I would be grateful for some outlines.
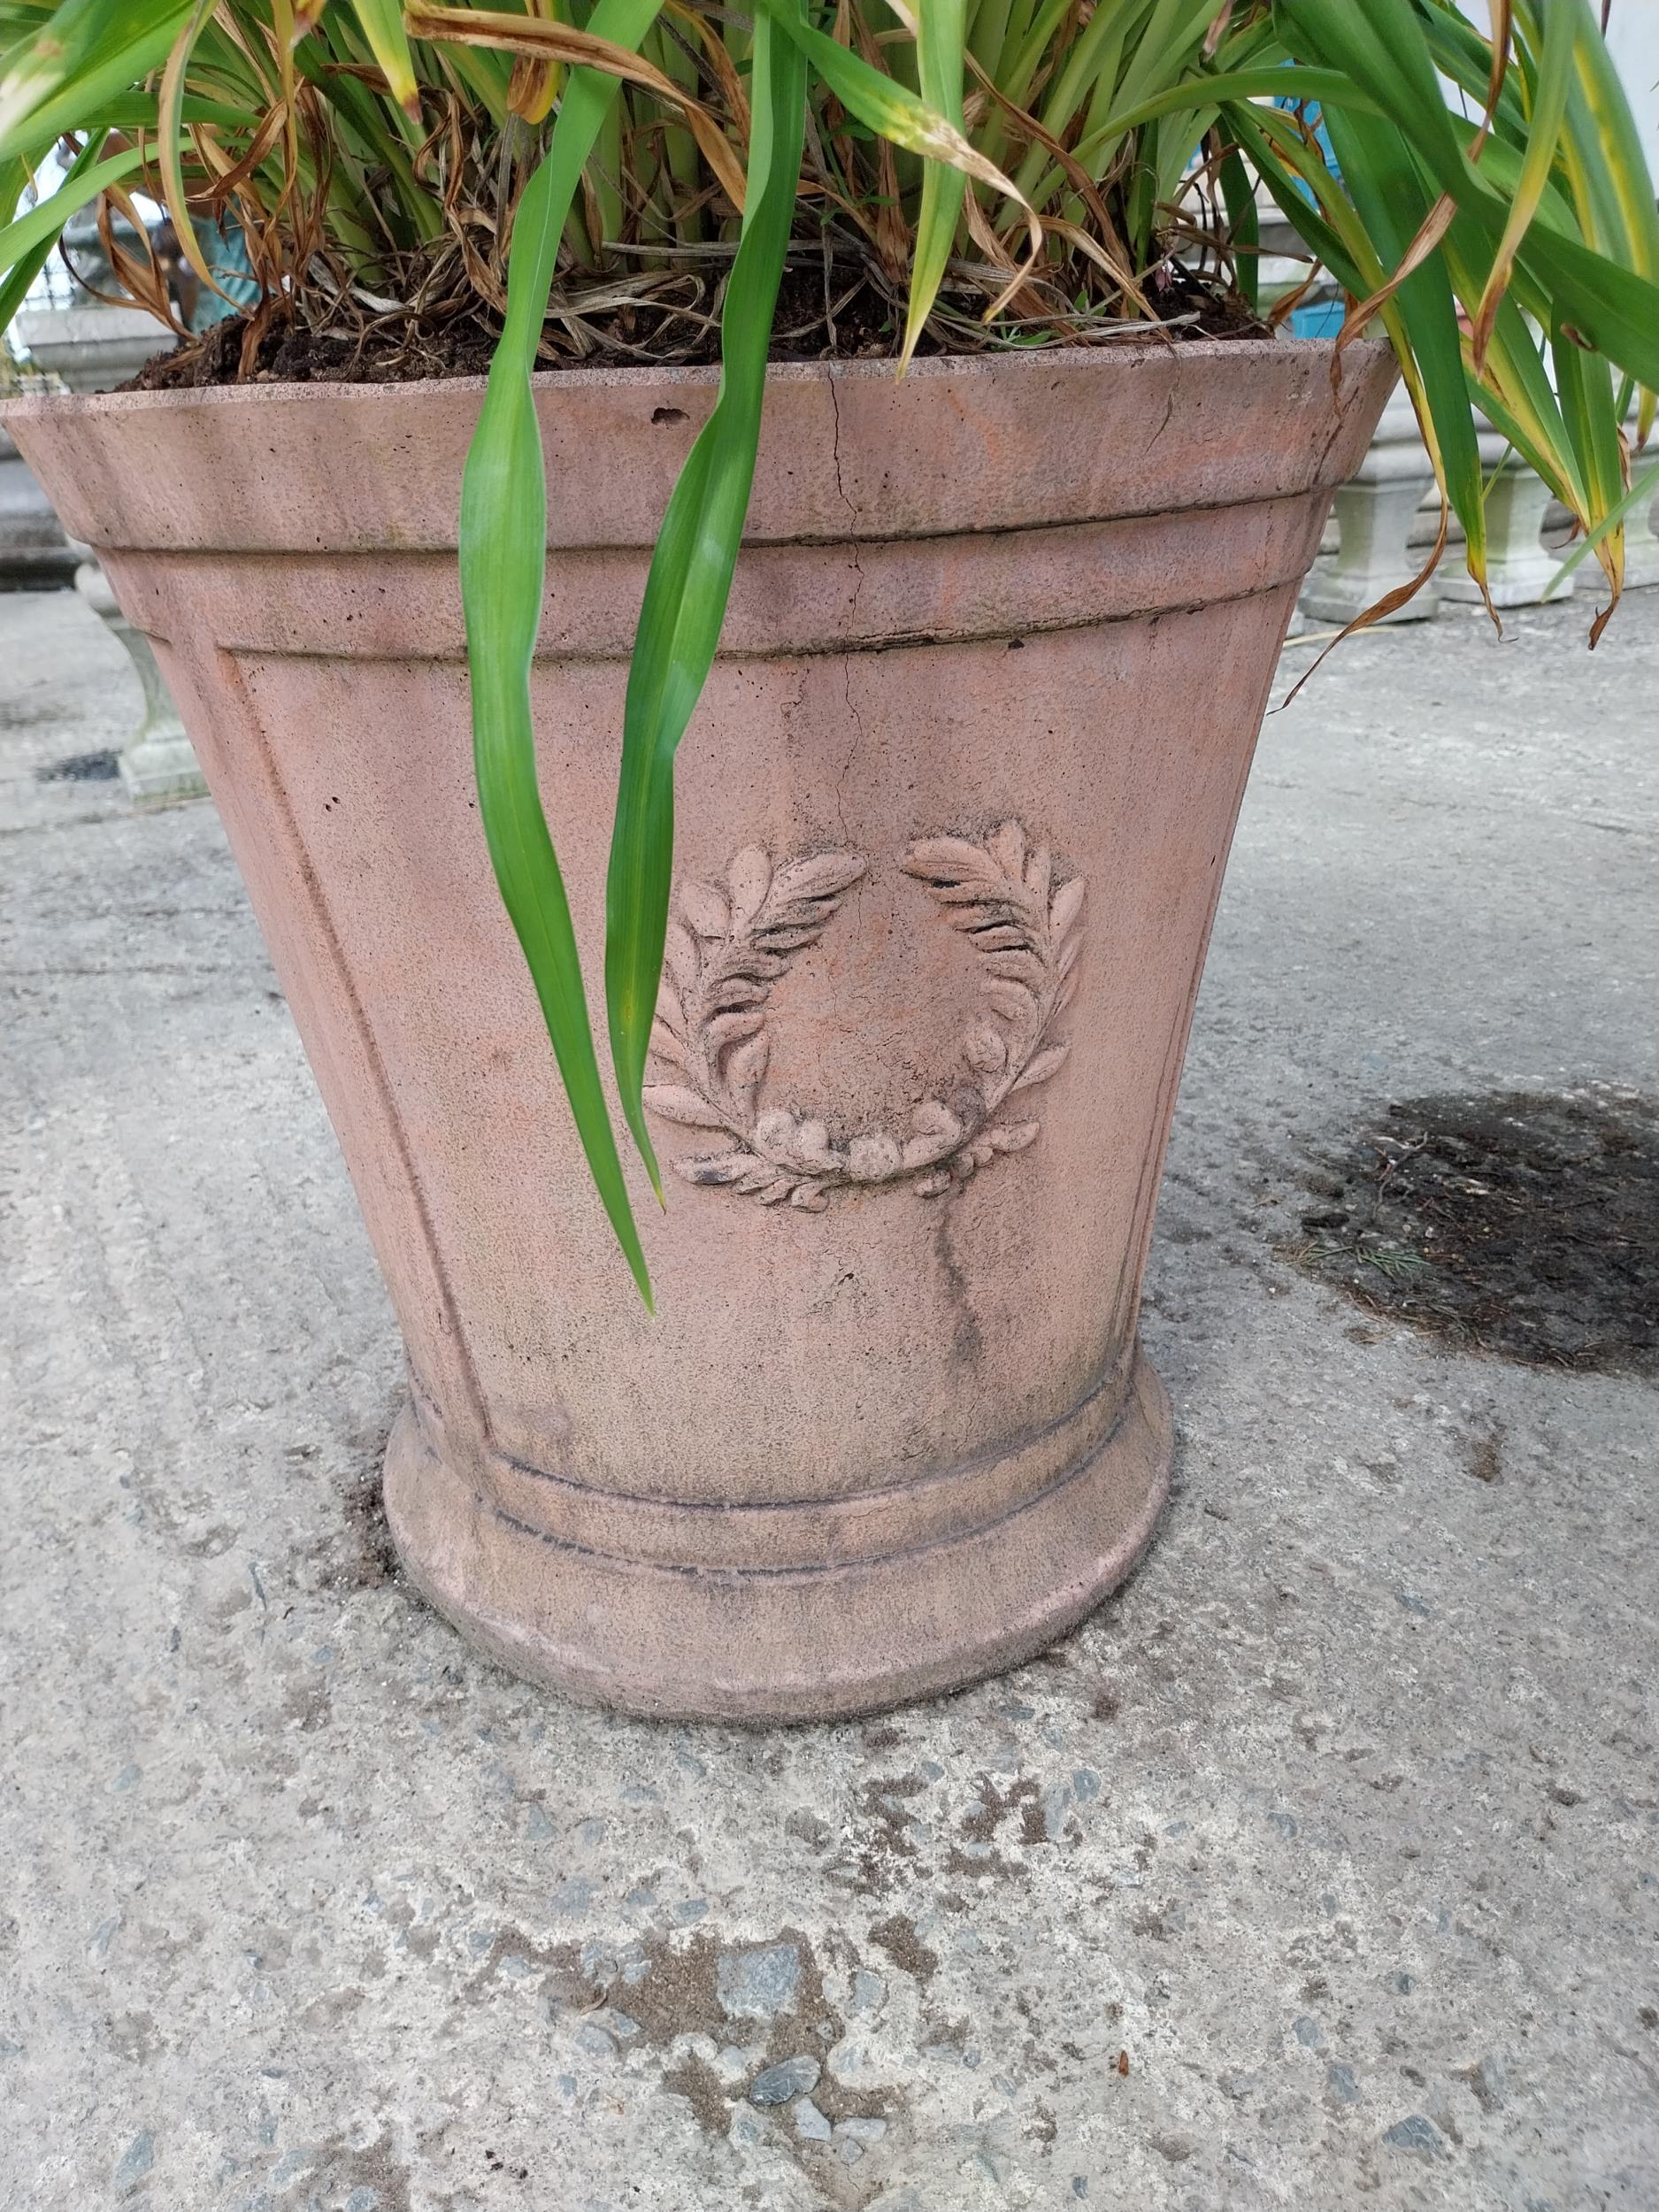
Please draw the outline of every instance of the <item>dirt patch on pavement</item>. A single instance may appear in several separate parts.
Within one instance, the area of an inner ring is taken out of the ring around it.
[[[1425,1097],[1394,1103],[1362,1125],[1353,1141],[1325,1156],[1302,1179],[1316,1202],[1302,1210],[1300,1235],[1285,1242],[1286,1256],[1371,1310],[1455,1342],[1529,1364],[1644,1375],[1659,1372],[1659,1113],[1633,1094],[1595,1087],[1557,1096],[1515,1093]]]

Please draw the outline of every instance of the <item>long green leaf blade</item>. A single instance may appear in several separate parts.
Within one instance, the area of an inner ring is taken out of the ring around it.
[[[794,219],[804,133],[807,73],[801,48],[779,32],[770,10],[756,18],[752,76],[752,117],[745,211],[722,313],[722,370],[717,404],[693,446],[671,498],[648,579],[626,693],[622,770],[607,886],[607,1002],[613,1061],[625,1115],[659,1195],[660,1178],[642,1111],[644,1067],[664,950],[672,874],[674,754],[709,675],[723,622],[753,478],[775,303]]]
[[[1621,529],[1630,515],[1644,507],[1659,491],[1659,461],[1632,478],[1631,484],[1594,528],[1575,543],[1545,587],[1543,596],[1548,601],[1586,558],[1595,554],[1614,532]]]
[[[392,97],[411,116],[419,116],[419,102],[411,47],[403,24],[401,0],[354,0],[355,12],[377,63],[385,73]]]
[[[908,365],[933,307],[951,250],[968,180],[962,169],[929,160],[924,171],[900,369]],[[964,85],[966,31],[965,0],[918,0],[918,67],[921,94],[958,132],[964,129]]]
[[[546,154],[521,197],[511,247],[507,316],[466,464],[461,503],[460,566],[471,676],[475,766],[482,824],[502,896],[529,966],[577,1128],[603,1204],[648,1309],[652,1302],[649,1276],[620,1164],[598,1065],[568,902],[540,796],[530,695],[530,672],[543,600],[546,538],[545,465],[530,380],[565,226],[583,168],[619,86],[615,79],[582,67],[572,74]],[[637,49],[657,14],[660,0],[599,0],[589,27],[612,42]]]
[[[1580,0],[1554,0],[1545,12],[1543,44],[1538,60],[1535,96],[1519,177],[1501,239],[1473,319],[1473,355],[1477,369],[1483,359],[1499,299],[1508,282],[1510,268],[1547,188],[1575,79],[1574,51],[1578,29],[1583,19]]]
[[[24,42],[7,57],[9,66],[0,86],[0,160],[18,152],[36,159],[61,134],[84,130],[104,100],[126,90],[165,61],[192,0],[78,0],[80,4],[57,11],[50,33]]]
[[[78,158],[52,195],[0,229],[0,273],[11,270],[43,246],[48,253],[66,222],[83,206],[111,185],[119,183],[141,167],[145,157],[142,149],[134,148],[87,165]]]
[[[0,282],[0,331],[5,327],[22,305],[29,291],[53,250],[62,224],[72,211],[66,207],[40,241],[13,259],[0,250],[0,269],[8,270]],[[58,193],[52,195],[46,205],[52,208],[66,188],[72,192],[78,182],[95,165],[105,142],[106,134],[101,130],[94,132],[69,167]],[[15,205],[16,180],[8,173],[5,197],[0,204]]]
[[[1441,490],[1465,531],[1469,572],[1483,586],[1486,569],[1483,473],[1463,365],[1457,303],[1443,257],[1436,252],[1402,282],[1395,297],[1420,373],[1429,417],[1429,450],[1436,459]],[[1324,115],[1345,184],[1377,249],[1384,259],[1398,268],[1418,227],[1430,211],[1431,197],[1402,157],[1397,134],[1379,119],[1330,107]]]

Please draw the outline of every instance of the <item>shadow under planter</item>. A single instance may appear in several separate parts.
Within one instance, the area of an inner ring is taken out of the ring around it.
[[[1325,343],[1208,342],[957,360],[774,369],[750,513],[718,659],[679,757],[679,877],[647,1101],[672,1188],[665,1215],[634,1178],[659,1315],[642,1311],[588,1183],[527,977],[497,900],[474,804],[455,537],[456,491],[482,386],[277,387],[28,403],[11,411],[18,441],[155,650],[206,771],[349,1164],[406,1338],[412,1391],[387,1455],[387,1508],[409,1571],[466,1633],[526,1674],[639,1712],[785,1720],[858,1711],[946,1687],[1029,1655],[1094,1608],[1148,1541],[1168,1485],[1170,1412],[1136,1342],[1141,1279],[1186,1039],[1232,831],[1282,636],[1334,492],[1359,464],[1394,373],[1379,348],[1352,348],[1336,393]],[[548,587],[533,682],[541,772],[594,998],[628,651],[657,526],[717,380],[696,371],[569,372],[536,380],[549,483]]]

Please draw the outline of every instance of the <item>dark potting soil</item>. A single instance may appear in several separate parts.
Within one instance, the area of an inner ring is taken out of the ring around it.
[[[1392,1105],[1303,1179],[1316,1200],[1302,1210],[1300,1238],[1286,1243],[1287,1256],[1375,1313],[1406,1322],[1464,1348],[1481,1349],[1529,1364],[1637,1374],[1659,1373],[1659,1113],[1644,1099],[1598,1087],[1560,1096],[1513,1094],[1417,1098]]]
[[[244,358],[249,326],[243,318],[230,319],[150,359],[122,390],[180,389],[249,381],[390,383],[487,373],[499,334],[500,324],[480,302],[442,319],[411,318],[352,334],[314,330],[298,318],[272,320]],[[771,357],[774,362],[897,357],[902,318],[886,296],[867,283],[848,293],[837,283],[830,323],[823,265],[815,255],[787,266],[780,291]],[[582,357],[563,352],[537,364],[542,369],[626,365],[698,365],[719,360],[718,330],[713,321],[689,343],[664,349],[660,334],[674,326],[660,308],[643,301],[587,320],[602,336],[598,349]],[[1155,334],[1177,342],[1202,337],[1261,337],[1268,331],[1244,302],[1171,265],[1152,273],[1145,288],[1165,321],[1133,326],[1131,343]],[[923,356],[944,351],[929,333],[918,349]]]

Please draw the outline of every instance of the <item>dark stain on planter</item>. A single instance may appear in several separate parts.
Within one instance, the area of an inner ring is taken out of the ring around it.
[[[1362,1125],[1355,1139],[1321,1158],[1302,1179],[1315,1201],[1302,1211],[1301,1234],[1281,1247],[1294,1262],[1370,1310],[1458,1345],[1532,1365],[1638,1375],[1659,1373],[1659,1113],[1639,1095],[1597,1085],[1563,1094],[1435,1095],[1396,1102]]]

